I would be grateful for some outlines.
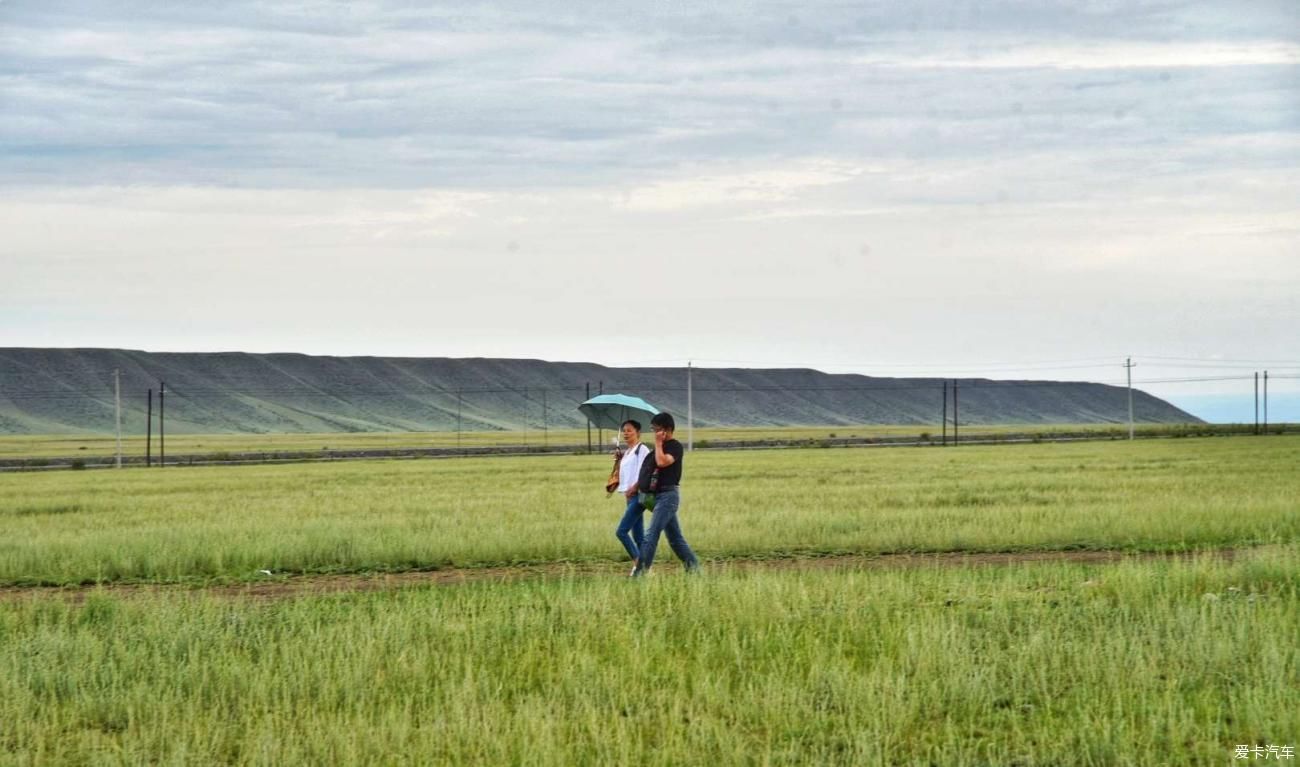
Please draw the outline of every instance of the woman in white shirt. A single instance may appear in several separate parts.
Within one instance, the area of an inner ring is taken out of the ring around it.
[[[617,489],[624,497],[626,501],[625,511],[616,530],[616,536],[634,562],[639,558],[639,545],[644,537],[644,526],[643,517],[645,509],[638,501],[638,481],[641,464],[651,452],[640,440],[641,424],[634,420],[626,420],[621,426],[621,434],[626,444],[619,466],[619,483]]]

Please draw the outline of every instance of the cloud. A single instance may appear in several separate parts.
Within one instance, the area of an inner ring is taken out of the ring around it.
[[[826,156],[858,164],[872,158],[1048,149],[1065,152],[1086,144],[1178,139],[1190,129],[1202,135],[1297,129],[1296,93],[1300,54],[1294,41],[1272,39],[1281,5],[1222,19],[1201,3],[1087,4],[1086,11],[1051,3],[971,5],[925,2],[888,10],[831,2],[806,11],[779,2],[668,11],[629,3],[582,15],[562,4],[492,3],[466,10],[393,4],[246,4],[11,5],[0,38],[4,114],[0,119],[0,151],[8,168],[2,184],[155,184],[275,187],[478,188],[666,182],[685,167],[722,160],[742,165],[777,158]],[[1186,39],[1163,39],[1181,28]]]
[[[617,0],[584,8],[556,0],[503,0],[444,8],[417,3],[4,2],[0,41],[0,224],[3,228],[0,341],[366,353],[479,354],[623,359],[685,356],[862,358],[949,361],[955,357],[1060,358],[1060,346],[1110,353],[1118,339],[1159,350],[1250,341],[1265,358],[1289,342],[1282,324],[1233,312],[1241,304],[1264,306],[1270,319],[1296,316],[1300,134],[1300,7],[1293,2],[1002,2],[716,2],[683,6]],[[683,322],[667,336],[619,324],[647,289],[626,275],[645,268],[669,276],[673,289],[655,304]]]
[[[1064,41],[1055,45],[1008,43],[999,46],[983,42],[977,47],[968,47],[956,55],[934,56],[925,54],[859,57],[856,63],[911,69],[1044,69],[1121,71],[1131,69],[1170,69],[1281,65],[1300,66],[1300,44],[1284,41],[1264,39],[1253,43],[1098,41],[1087,43]]]
[[[783,169],[714,175],[707,171],[693,174],[684,179],[657,182],[628,190],[625,195],[626,206],[631,210],[658,211],[707,206],[778,202],[795,199],[807,189],[847,182],[870,171],[866,168],[829,160],[810,160],[794,163]]]

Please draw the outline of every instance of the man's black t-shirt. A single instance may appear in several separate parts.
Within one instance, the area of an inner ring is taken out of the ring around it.
[[[681,442],[675,439],[668,439],[663,444],[663,450],[666,455],[672,456],[675,460],[671,465],[665,468],[660,468],[659,486],[665,488],[680,485],[682,474],[682,465],[684,453],[684,448]],[[657,459],[653,452],[646,460],[652,462]]]

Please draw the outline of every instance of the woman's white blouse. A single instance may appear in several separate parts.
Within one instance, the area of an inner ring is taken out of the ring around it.
[[[637,483],[641,465],[651,451],[642,443],[638,443],[634,448],[626,451],[620,464],[618,492],[625,492]]]

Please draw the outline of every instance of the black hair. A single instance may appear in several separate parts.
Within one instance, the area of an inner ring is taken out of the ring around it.
[[[675,421],[672,415],[666,412],[661,412],[652,417],[651,422],[652,426],[657,426],[665,430],[675,431]]]
[[[628,419],[620,425],[620,429],[624,426],[630,425],[639,433],[643,430],[640,422],[632,419]]]

